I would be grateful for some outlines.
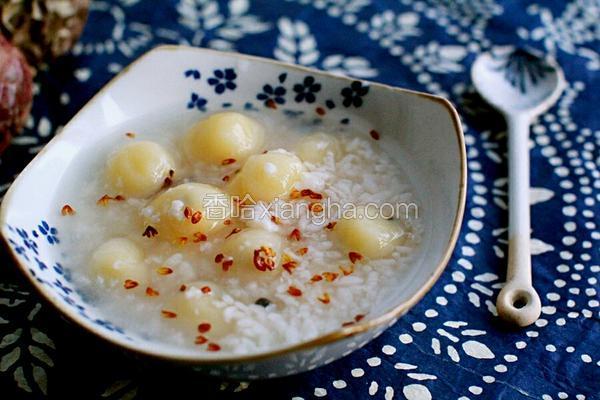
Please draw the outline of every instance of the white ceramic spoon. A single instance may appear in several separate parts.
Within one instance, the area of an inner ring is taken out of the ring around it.
[[[530,242],[529,161],[529,127],[534,118],[548,109],[557,101],[565,85],[564,75],[559,65],[554,61],[523,50],[504,47],[479,56],[472,66],[471,73],[474,86],[484,99],[502,113],[507,121],[508,131],[509,224],[509,245],[506,283],[498,296],[496,304],[499,316],[512,324],[522,327],[528,326],[537,320],[541,311],[541,304],[539,296],[532,285]]]

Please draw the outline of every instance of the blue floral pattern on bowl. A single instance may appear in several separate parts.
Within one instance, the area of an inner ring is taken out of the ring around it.
[[[316,82],[314,76],[307,76],[302,83],[295,84],[293,88],[294,92],[296,92],[295,101],[298,102],[306,101],[308,103],[314,103],[316,99],[316,95],[321,89],[321,84]]]
[[[343,89],[340,93],[342,95],[343,99],[342,103],[345,107],[349,107],[353,106],[357,108],[363,106],[363,97],[367,95],[369,90],[369,86],[365,86],[359,81],[354,81],[350,86]]]
[[[22,257],[28,264],[28,270],[36,281],[56,292],[60,299],[84,318],[111,331],[122,334],[125,339],[132,340],[123,329],[108,322],[100,319],[94,319],[89,316],[89,307],[73,286],[70,271],[57,261],[52,262],[44,261],[41,257],[50,257],[50,249],[61,243],[58,229],[44,219],[37,224],[35,229],[30,230],[31,234],[24,228],[8,225],[4,233],[9,244],[18,256]],[[51,269],[47,265],[52,265]]]
[[[222,70],[218,69],[214,71],[214,77],[209,78],[208,82],[210,86],[214,86],[215,93],[220,94],[224,93],[227,90],[235,90],[237,86],[235,82],[237,75],[233,68],[226,68]]]
[[[39,233],[46,238],[49,244],[54,245],[59,243],[58,235],[58,231],[55,227],[51,227],[44,219],[38,226]],[[38,238],[38,233],[35,231],[33,231],[33,235]]]
[[[193,92],[192,92],[190,96],[190,98],[187,104],[187,108],[189,109],[193,109],[195,108],[201,111],[206,111],[207,99],[200,97],[197,93]]]
[[[335,108],[335,102],[332,98],[322,99],[317,98],[323,85],[316,81],[315,77],[310,75],[304,76],[301,81],[294,84],[288,88],[286,84],[288,73],[282,73],[277,76],[277,83],[267,82],[260,87],[256,97],[266,108],[275,109],[286,104],[289,96],[293,96],[293,100],[297,103],[305,102],[311,104],[321,101],[322,105],[331,110]],[[208,87],[212,87],[217,95],[222,95],[227,91],[234,92],[238,86],[235,82],[238,76],[235,67],[224,67],[213,70],[213,76],[207,80]],[[352,81],[350,85],[341,89],[338,100],[347,108],[351,107],[358,108],[362,107],[365,98],[369,91],[369,87],[360,81]],[[186,108],[206,112],[209,100],[201,96],[195,88],[190,94],[186,103]],[[188,69],[183,72],[184,79],[191,78],[195,80],[201,80],[202,72],[198,69]],[[256,109],[255,105],[251,102],[245,102],[244,110]],[[299,115],[295,110],[284,110],[285,114],[292,117]],[[233,106],[231,102],[220,102],[222,108],[229,108]],[[345,118],[343,123],[347,124],[349,119]],[[325,110],[322,106],[318,109]]]

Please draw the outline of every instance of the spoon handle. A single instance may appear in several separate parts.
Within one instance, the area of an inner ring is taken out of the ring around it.
[[[537,320],[541,311],[541,300],[532,285],[530,242],[529,165],[529,135],[530,117],[526,115],[508,116],[508,153],[509,211],[509,238],[508,265],[505,285],[499,294],[497,300],[497,309],[500,316],[505,320],[521,327],[528,326]]]

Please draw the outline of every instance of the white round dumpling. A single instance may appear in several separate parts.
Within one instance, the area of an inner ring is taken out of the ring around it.
[[[137,245],[130,240],[125,238],[114,238],[104,243],[99,247],[95,251],[92,255],[90,264],[93,273],[102,279],[103,283],[110,285],[117,283],[129,288],[133,288],[143,284],[148,280],[148,272],[144,262],[144,255]]]
[[[110,156],[106,165],[106,179],[111,189],[117,194],[134,197],[146,197],[151,195],[161,189],[167,177],[172,177],[174,169],[174,161],[165,149],[158,144],[147,141],[140,141],[131,143],[123,147]]]
[[[359,208],[356,213],[352,218],[343,218],[339,219],[333,229],[334,233],[343,246],[349,250],[360,254],[370,258],[381,258],[390,255],[396,246],[400,243],[403,232],[403,230],[397,221],[387,220],[379,216],[375,216],[373,211],[366,212],[364,208]]]
[[[163,312],[170,318],[184,326],[188,332],[198,335],[201,334],[212,340],[214,340],[226,335],[231,330],[231,326],[225,319],[223,313],[223,309],[216,306],[215,301],[219,300],[222,296],[222,291],[219,286],[214,283],[206,281],[197,281],[186,285],[184,290],[178,292],[170,298],[165,305]]]
[[[148,208],[144,211],[146,227],[150,226],[156,229],[159,238],[174,240],[185,238],[190,241],[201,241],[203,236],[217,231],[225,226],[223,222],[231,216],[233,206],[231,197],[214,186],[198,183],[185,183],[172,188],[162,193],[151,202]]]
[[[233,263],[226,273],[247,280],[269,278],[277,276],[281,271],[280,263],[281,257],[282,240],[279,234],[260,229],[245,229],[238,233],[233,235],[226,239],[221,249],[221,253],[225,260],[231,260]]]
[[[249,157],[239,173],[232,180],[230,188],[232,192],[238,195],[242,198],[248,194],[255,201],[271,201],[279,197],[283,197],[289,194],[294,184],[300,180],[303,169],[302,161],[293,154],[287,152],[275,151]]]
[[[243,162],[250,155],[258,152],[264,142],[264,128],[255,120],[242,114],[234,112],[222,112],[210,116],[202,120],[192,127],[184,138],[183,146],[186,156],[191,160],[220,165],[236,162]]]
[[[316,132],[301,139],[296,148],[296,153],[303,161],[315,164],[321,163],[330,152],[333,155],[334,159],[339,159],[342,151],[339,141],[335,136],[320,132]]]

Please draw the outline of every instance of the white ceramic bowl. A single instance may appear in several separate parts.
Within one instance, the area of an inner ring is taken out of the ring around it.
[[[261,58],[187,47],[165,46],[152,50],[131,65],[108,84],[86,105],[21,173],[5,196],[0,215],[1,232],[19,267],[44,297],[65,315],[82,327],[123,348],[169,361],[187,363],[204,372],[241,379],[282,376],[309,370],[337,359],[366,344],[394,322],[424,296],[441,274],[452,252],[460,227],[463,214],[466,188],[466,160],[463,136],[457,112],[447,100],[432,95],[366,82]],[[383,148],[392,149],[388,141],[396,141],[403,147],[402,163],[415,190],[424,224],[424,235],[417,259],[395,293],[359,323],[302,343],[256,355],[238,356],[216,353],[197,355],[142,338],[113,324],[103,316],[102,312],[84,300],[70,281],[70,274],[61,264],[64,254],[56,226],[61,213],[50,206],[59,182],[80,150],[92,148],[100,138],[125,130],[133,130],[146,119],[177,112],[184,118],[200,118],[202,113],[226,108],[250,112],[282,112],[290,118],[303,118],[315,124],[324,119],[340,124],[365,123],[380,133]],[[321,89],[313,96],[298,97],[294,87],[305,82],[307,76],[321,84]]]

